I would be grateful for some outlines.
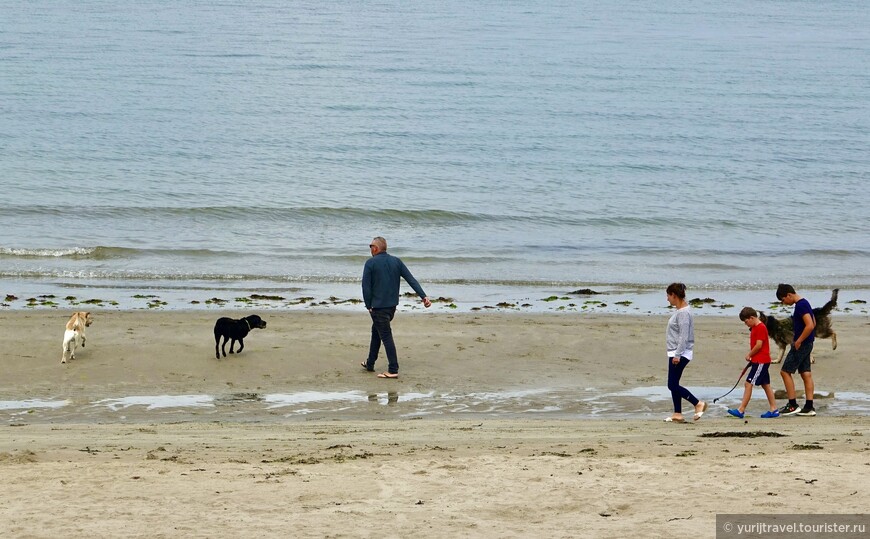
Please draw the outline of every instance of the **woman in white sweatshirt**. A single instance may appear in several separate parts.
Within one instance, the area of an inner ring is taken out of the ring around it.
[[[664,421],[685,423],[682,413],[681,405],[683,398],[694,406],[694,420],[696,421],[702,417],[708,406],[706,402],[700,401],[687,389],[680,385],[680,379],[685,368],[693,358],[694,332],[693,317],[685,298],[686,286],[682,283],[671,283],[666,290],[668,302],[678,310],[668,320],[666,335],[666,344],[668,359],[668,388],[671,392],[674,409],[674,413]]]

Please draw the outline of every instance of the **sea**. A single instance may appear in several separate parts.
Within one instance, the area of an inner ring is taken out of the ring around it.
[[[375,0],[138,1],[58,0],[31,2],[0,0],[0,309],[67,309],[85,302],[106,308],[243,309],[252,299],[275,308],[361,308],[359,281],[372,236],[383,236],[442,309],[560,310],[645,313],[666,311],[664,288],[671,282],[686,282],[690,298],[710,300],[713,313],[772,303],[777,283],[788,282],[819,306],[839,287],[841,313],[867,315],[870,296],[870,10],[865,0],[730,2],[449,0],[422,2]]]

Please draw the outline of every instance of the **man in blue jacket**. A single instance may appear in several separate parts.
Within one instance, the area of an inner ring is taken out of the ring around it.
[[[369,245],[372,257],[365,263],[362,280],[362,289],[365,306],[369,311],[373,322],[369,354],[367,360],[360,365],[368,371],[373,371],[382,343],[385,349],[388,361],[388,370],[377,375],[381,378],[398,378],[398,362],[396,348],[393,338],[390,323],[395,314],[399,299],[400,277],[404,279],[422,299],[425,308],[431,307],[431,302],[418,282],[400,259],[387,253],[387,241],[382,237],[375,237]]]

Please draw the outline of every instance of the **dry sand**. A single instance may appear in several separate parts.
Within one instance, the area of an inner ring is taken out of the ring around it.
[[[613,391],[666,384],[663,348],[665,317],[547,315],[399,313],[394,325],[400,350],[401,379],[380,380],[358,368],[367,348],[369,328],[365,313],[261,313],[270,325],[248,337],[244,353],[216,361],[211,333],[215,312],[96,312],[86,346],[69,365],[60,365],[60,342],[67,313],[46,311],[3,311],[0,316],[4,345],[0,383],[0,401],[67,398],[73,411],[6,409],[0,453],[4,492],[0,500],[0,537],[571,537],[714,537],[717,513],[859,513],[867,510],[870,422],[867,415],[847,415],[822,402],[819,417],[740,421],[725,417],[721,402],[696,424],[674,425],[660,421],[671,412],[668,401],[646,403],[653,411],[635,416],[621,408],[595,416],[571,405],[568,391]],[[377,396],[378,403],[294,415],[226,406],[206,415],[185,409],[166,414],[135,406],[118,410],[91,403],[130,395],[259,395],[305,391],[352,391]],[[711,388],[731,387],[741,369],[747,334],[737,317],[696,317],[696,357],[684,376],[684,384],[704,397]],[[817,343],[815,374],[817,391],[870,393],[870,333],[866,316],[842,316],[835,319],[840,349],[832,352],[828,340]],[[521,388],[550,388],[562,395],[563,409],[550,413],[529,413],[522,404],[491,414],[480,408],[419,414],[419,403],[402,401],[404,394],[466,395],[515,391]],[[765,410],[760,390],[749,407],[755,415]],[[385,407],[379,399],[392,392],[399,398]],[[726,404],[735,406],[740,387]],[[782,386],[774,366],[774,388]],[[639,401],[623,397],[623,408]]]

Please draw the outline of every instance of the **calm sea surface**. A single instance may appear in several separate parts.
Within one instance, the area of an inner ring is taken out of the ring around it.
[[[0,0],[0,293],[62,293],[88,288],[170,290],[310,291],[355,293],[371,237],[383,234],[432,295],[455,296],[462,287],[503,286],[518,290],[591,288],[658,291],[673,280],[685,281],[692,289],[757,291],[767,299],[779,281],[818,291],[812,299],[821,304],[830,288],[870,290],[870,9],[864,0],[733,2],[452,1],[429,2],[309,1],[77,1],[25,2]]]

